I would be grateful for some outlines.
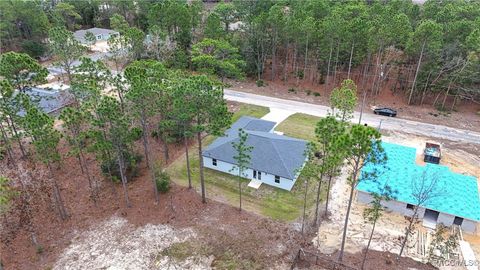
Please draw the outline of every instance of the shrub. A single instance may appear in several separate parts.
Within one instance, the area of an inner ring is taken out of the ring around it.
[[[262,80],[257,80],[256,83],[257,87],[264,87],[265,86],[265,82]]]
[[[312,94],[316,97],[319,97],[320,95],[320,93],[316,92],[315,92]]]
[[[303,70],[298,70],[296,75],[299,79],[303,79],[304,78],[304,74]]]
[[[296,95],[297,91],[297,90],[293,88],[289,88],[288,91],[290,93],[295,93]]]
[[[21,44],[22,50],[33,58],[37,59],[44,55],[46,51],[46,47],[42,43],[31,40],[26,40]]]
[[[165,193],[169,191],[171,186],[170,185],[170,176],[164,171],[157,171],[155,175],[156,176],[155,179],[157,188],[160,193]]]
[[[140,140],[142,138],[143,134],[143,130],[139,127],[133,127],[131,131],[131,132],[130,136],[131,135],[133,140],[136,141]]]
[[[312,91],[308,89],[306,89],[305,92],[307,95],[308,96],[310,96],[312,93]]]
[[[125,152],[123,154],[125,161],[126,168],[125,169],[127,178],[130,180],[138,176],[138,165],[143,158],[140,154],[132,153]],[[112,159],[101,162],[101,170],[104,175],[108,176],[110,171],[113,181],[119,181],[121,178],[118,162],[116,158],[112,158]]]

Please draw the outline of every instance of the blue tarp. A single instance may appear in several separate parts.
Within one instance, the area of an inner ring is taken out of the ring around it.
[[[412,195],[414,188],[414,180],[424,177],[429,181],[435,178],[438,179],[434,192],[436,196],[426,202],[422,207],[444,213],[476,221],[480,221],[480,201],[479,197],[477,179],[472,176],[454,173],[446,166],[427,163],[424,167],[415,163],[416,155],[416,150],[414,148],[383,142],[382,145],[388,158],[386,166],[382,166],[366,165],[362,170],[363,173],[377,171],[378,176],[376,181],[368,180],[360,180],[357,189],[368,193],[374,192],[379,193],[386,184],[395,192],[395,200],[415,205],[416,201]]]

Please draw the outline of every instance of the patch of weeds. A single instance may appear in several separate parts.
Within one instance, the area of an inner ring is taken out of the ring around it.
[[[315,92],[312,94],[316,97],[319,97],[320,95],[320,93],[316,92]]]
[[[288,91],[289,93],[293,93],[296,94],[297,92],[298,91],[294,88],[289,88]]]
[[[37,245],[36,248],[36,252],[37,254],[41,254],[45,251],[44,250],[43,246],[39,245]]]
[[[448,109],[441,105],[437,105],[435,106],[436,110],[440,113],[438,114],[444,116],[448,116],[452,113]]]
[[[304,78],[304,74],[303,70],[299,70],[301,71],[298,71],[296,75],[299,79],[303,79]]]
[[[226,252],[219,256],[215,258],[213,262],[212,263],[213,268],[216,269],[234,270],[237,269],[259,269],[257,264],[256,266],[253,261],[243,259],[237,256],[232,252],[230,251],[226,251]]]
[[[264,87],[266,85],[264,81],[262,80],[257,80],[256,82],[256,86],[259,87]]]
[[[178,261],[183,261],[187,259],[188,257],[196,255],[195,249],[196,249],[194,245],[190,242],[188,241],[184,241],[186,242],[181,242],[172,244],[171,246],[163,250],[159,255],[162,256],[166,256],[170,258],[174,259]],[[158,256],[157,254],[157,258],[158,260]]]
[[[312,91],[308,89],[304,90],[308,97],[309,96],[312,94]]]

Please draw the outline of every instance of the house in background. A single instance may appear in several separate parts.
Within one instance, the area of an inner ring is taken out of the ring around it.
[[[51,115],[58,115],[63,108],[73,103],[73,97],[70,93],[67,88],[63,85],[60,87],[48,88],[34,87],[26,88],[23,92],[28,95],[31,101],[35,103],[38,107],[40,109],[44,112]],[[26,112],[22,110],[18,112],[18,116],[24,116]]]
[[[436,183],[433,193],[436,195],[419,207],[418,218],[423,220],[423,226],[434,229],[439,222],[445,226],[458,225],[466,232],[475,233],[477,224],[480,220],[480,203],[477,179],[474,177],[453,172],[446,166],[428,163],[424,166],[416,165],[416,148],[383,142],[382,145],[388,158],[386,166],[380,166],[368,165],[363,168],[367,173],[376,170],[378,176],[376,181],[362,180],[357,187],[357,201],[364,203],[369,203],[373,200],[372,193],[380,193],[384,186],[388,185],[395,193],[395,198],[382,203],[386,208],[406,216],[412,216],[417,201],[413,195],[415,191],[414,181],[420,187],[421,179],[425,177],[425,186],[430,185],[435,177]]]
[[[252,180],[249,186],[257,187],[263,183],[286,190],[290,191],[295,183],[306,161],[305,153],[307,146],[307,141],[273,133],[273,129],[276,123],[251,117],[243,116],[228,129],[223,137],[219,137],[202,152],[204,166],[211,169],[234,175],[238,175],[238,171],[234,157],[237,153],[232,144],[233,142],[238,143],[239,139],[238,135],[239,129],[243,129],[248,135],[246,145],[253,147],[250,153],[250,163],[244,177]]]
[[[83,44],[87,44],[87,42],[85,38],[86,32],[91,32],[95,37],[97,42],[98,41],[106,41],[111,37],[109,36],[119,35],[119,32],[113,30],[102,28],[89,28],[91,29],[78,30],[74,32],[74,38],[78,40],[79,42]]]

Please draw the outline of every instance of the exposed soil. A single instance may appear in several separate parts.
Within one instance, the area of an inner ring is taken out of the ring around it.
[[[326,255],[310,253],[301,253],[296,269],[332,269],[334,265],[339,269],[360,269],[364,255],[363,251],[352,254],[350,253],[344,255],[343,264],[336,264],[336,258],[338,257],[338,253],[330,255]],[[406,269],[429,270],[438,269],[431,265],[421,263],[409,258],[404,258],[401,260],[396,260],[396,255],[388,252],[381,252],[373,250],[370,250],[367,256],[364,269],[373,270],[383,270],[387,269],[402,270]]]
[[[458,101],[455,110],[449,113],[439,111],[430,104],[407,106],[406,99],[401,93],[394,93],[391,89],[391,85],[387,84],[377,97],[366,96],[365,110],[369,111],[375,106],[387,106],[398,110],[398,117],[411,120],[471,130],[476,131],[480,131],[480,105],[464,101]],[[263,87],[257,87],[254,80],[248,80],[243,82],[233,81],[228,82],[233,90],[241,91],[275,97],[322,105],[329,105],[329,96],[332,90],[336,85],[330,84],[330,86],[314,84],[307,82],[303,83],[300,79],[298,86],[295,80],[291,80],[287,83],[280,81],[266,81],[267,85]],[[363,97],[359,89],[359,93],[357,110],[360,110]],[[430,97],[426,100],[435,99],[435,97]]]

